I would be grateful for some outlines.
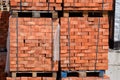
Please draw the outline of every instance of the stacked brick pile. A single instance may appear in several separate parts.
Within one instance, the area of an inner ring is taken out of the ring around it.
[[[47,9],[52,10],[62,10],[62,8],[65,10],[112,10],[113,6],[112,7],[113,3],[113,0],[78,0],[80,1],[76,0],[22,0],[22,2],[19,1],[21,0],[10,0],[11,9],[16,10],[21,10],[19,9],[26,10],[49,10]],[[21,5],[21,9],[20,7]]]
[[[61,12],[65,13],[67,11],[68,13],[72,11],[73,10],[78,12],[79,11],[83,12],[83,15],[86,15],[87,11],[90,12],[97,10],[98,14],[101,9],[103,13],[105,10],[106,12],[112,10],[112,8],[113,0],[10,0],[11,9],[14,11],[22,10],[27,11],[48,11],[46,10],[54,11],[57,13],[59,18],[54,19],[52,18],[41,18],[39,17],[35,18],[29,17],[31,18],[23,17],[13,17],[14,15],[10,17],[9,21],[10,25],[9,24],[10,34],[10,72],[30,72],[57,72],[59,67],[61,68],[61,71],[67,71],[71,70],[74,71],[78,71],[85,70],[83,71],[103,70],[107,70],[108,66],[108,47],[109,23],[108,16],[99,17],[96,15],[97,17],[90,17],[86,16],[82,17],[70,17],[62,16]],[[59,22],[60,24],[60,37],[59,35],[60,45],[59,47],[60,51],[60,66],[55,58],[57,54],[58,58],[58,54],[53,50],[57,50],[54,46],[58,44],[55,44],[54,40],[56,36],[55,32],[58,28],[58,27]],[[43,77],[16,77],[17,80],[54,80],[57,78],[49,77],[51,78]],[[101,80],[101,78],[95,77],[77,78],[79,77],[71,77],[69,78],[64,78],[61,80],[82,80],[80,79],[87,80],[91,80],[96,79]],[[12,77],[8,77],[7,80],[13,80],[13,74]],[[108,79],[109,80],[109,78],[105,78],[106,80]]]
[[[22,3],[21,1],[20,3],[21,0],[10,0],[11,9],[16,10],[20,10],[22,7],[22,10],[62,10],[62,5],[61,7],[62,0],[22,0]]]
[[[21,77],[13,78],[7,77],[7,80],[57,80],[55,78],[45,77]]]
[[[64,10],[112,10],[113,6],[112,7],[113,3],[113,0],[78,0],[80,1],[76,0],[64,0]]]
[[[7,34],[9,22],[9,13],[4,11],[0,11],[0,41],[1,39],[0,44],[0,48],[6,48],[6,46]]]
[[[0,53],[0,80],[5,80],[6,74],[4,71],[5,69],[6,57],[6,53]]]
[[[73,77],[64,78],[61,80],[109,80],[111,79],[107,76],[103,76],[105,77],[100,78],[102,77],[85,77],[85,78]]]
[[[53,20],[51,19],[53,18],[18,18],[18,24],[16,18],[11,17],[10,20],[10,71],[17,71],[16,69],[18,68],[18,71],[50,71],[58,71],[58,62],[53,60],[53,44],[54,32],[58,23],[59,19]],[[17,32],[17,28],[18,26],[18,30]],[[17,34],[18,32],[18,36]],[[18,44],[17,42],[18,40]],[[18,52],[17,50],[18,48]],[[17,24],[19,25],[16,25]]]
[[[64,70],[74,70],[72,71],[81,70],[95,70],[95,66],[96,66],[96,70],[106,70],[108,67],[108,43],[109,27],[108,18],[107,16],[105,17],[91,17],[93,18],[87,17],[80,17],[74,18],[76,17],[64,18],[66,17],[61,18],[61,33],[60,40],[61,50],[60,55],[61,65],[61,69]],[[98,47],[98,51],[96,51],[97,49]],[[98,29],[99,27],[99,31]]]

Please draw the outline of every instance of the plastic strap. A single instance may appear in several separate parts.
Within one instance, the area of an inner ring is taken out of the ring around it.
[[[95,72],[96,70],[96,66],[98,58],[98,52],[99,42],[99,38],[100,26],[100,18],[98,18],[99,22],[98,20],[98,34],[96,40],[97,38],[96,47],[96,53],[95,66]]]
[[[20,0],[20,10],[22,13],[22,0]]]
[[[51,23],[51,30],[52,28],[51,37],[52,44],[51,42],[52,45],[51,46],[52,51],[51,49],[52,59],[51,65],[52,63],[51,67],[53,72],[53,67],[54,65],[53,60],[54,54],[53,56],[54,53],[53,52],[54,48],[53,50],[54,46],[54,42],[53,44],[54,39],[53,32],[54,34],[53,29],[54,29],[53,24],[53,18],[50,20],[52,20]]]
[[[70,51],[70,20],[69,20],[69,16],[68,16],[68,46],[69,48],[68,48],[68,53],[69,53],[69,63],[68,66],[69,66],[69,68],[70,68],[70,53],[72,52]],[[70,69],[69,70],[70,70]]]
[[[16,62],[17,66],[16,67],[17,73],[18,71],[18,16],[16,16],[16,46],[17,44],[16,49],[16,59],[17,57]],[[16,80],[16,76],[15,79]]]
[[[98,26],[98,33],[96,46],[96,53],[95,66],[95,72],[96,70],[96,66],[98,58],[98,53],[99,41],[99,36],[100,32],[99,34],[100,30],[100,16],[99,18],[98,21],[99,19]],[[104,9],[104,0],[102,0],[102,13]]]
[[[50,5],[49,0],[47,0],[48,2],[48,14],[50,10],[49,11],[50,7],[49,9]]]

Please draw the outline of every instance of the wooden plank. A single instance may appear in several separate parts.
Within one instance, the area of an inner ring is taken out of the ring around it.
[[[87,76],[86,72],[77,72],[79,73],[79,77],[86,77]]]
[[[37,72],[32,72],[32,77],[37,77]]]
[[[103,17],[108,17],[108,11],[103,11]]]
[[[52,18],[58,18],[58,13],[54,11],[52,13]]]
[[[52,75],[54,78],[57,78],[57,72],[53,72]]]
[[[84,17],[88,17],[88,11],[83,11],[83,15]]]
[[[16,72],[12,72],[12,76],[13,78],[17,77]]]
[[[66,10],[63,14],[64,17],[69,17],[69,12],[66,12]]]

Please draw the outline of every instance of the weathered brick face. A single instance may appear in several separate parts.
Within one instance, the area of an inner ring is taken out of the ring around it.
[[[61,69],[64,70],[74,70],[72,71],[79,70],[95,70],[95,66],[96,66],[96,70],[106,70],[108,67],[108,42],[109,28],[108,17],[75,17],[71,17],[67,18],[63,17],[60,19],[61,23],[61,29],[60,33],[61,33],[60,39],[60,43],[61,53],[60,51]]]
[[[48,0],[50,1],[44,0],[23,0],[20,4],[20,0],[10,0],[11,9],[16,10],[21,10],[19,9],[26,10],[62,10],[62,8],[65,10],[112,10],[113,6],[113,0],[103,0],[105,1],[101,0],[78,0],[80,1],[76,0],[63,0],[65,1],[59,0]],[[64,4],[62,7],[62,3]],[[20,6],[21,4],[21,8]]]
[[[48,0],[50,1],[44,0],[23,0],[21,3],[20,0],[10,0],[11,9],[16,10],[21,10],[19,9],[26,10],[62,10],[62,5],[61,7],[62,0],[55,0],[57,1],[53,0]],[[20,6],[21,4],[21,8]]]
[[[19,71],[57,71],[58,69],[58,62],[53,60],[53,45],[54,33],[57,27],[59,19],[53,20],[50,18],[17,18],[12,18],[11,16],[10,21],[10,71],[16,71],[17,67]],[[16,62],[17,59],[18,65]]]
[[[112,10],[113,8],[113,0],[103,0],[105,1],[101,0],[78,0],[80,1],[76,0],[64,0],[64,10]]]

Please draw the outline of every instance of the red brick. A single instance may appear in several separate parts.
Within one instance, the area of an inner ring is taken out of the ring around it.
[[[53,43],[52,34],[54,38],[54,35],[55,31],[56,31],[59,20],[58,19],[54,21],[53,22],[54,28],[52,32],[52,28],[51,24],[52,20],[51,18],[18,18],[18,23],[21,23],[17,25],[19,26],[18,44],[17,45],[16,41],[17,36],[15,35],[16,33],[16,26],[13,26],[16,22],[14,18],[10,18],[10,50],[10,71],[16,71],[17,64],[15,64],[17,59],[16,56],[17,50],[16,52],[16,48],[18,45],[18,65],[19,71],[57,71],[58,69],[58,61],[53,61],[53,46],[52,48]],[[42,22],[38,24],[37,21]],[[33,26],[34,24],[34,28]],[[42,25],[39,25],[40,24]]]
[[[64,66],[61,66],[62,71],[63,70],[67,69],[74,70],[93,70],[95,69],[95,65],[96,59],[97,57],[97,62],[98,64],[96,65],[98,70],[106,70],[108,65],[108,47],[108,35],[104,35],[107,34],[109,34],[108,29],[109,28],[103,28],[103,24],[106,24],[104,25],[109,26],[108,19],[108,17],[101,17],[100,20],[100,27],[99,38],[99,42],[97,46],[98,37],[98,26],[94,26],[95,24],[99,24],[98,18],[94,18],[76,17],[78,18],[73,17],[69,17],[70,23],[68,24],[67,22],[68,18],[61,18],[61,34],[60,39],[61,45],[60,43],[61,50],[60,54],[62,61],[61,60],[61,65],[64,64]],[[69,30],[68,29],[68,25],[70,25],[70,36],[68,33],[67,35],[62,32],[63,31],[67,31],[66,34]],[[92,20],[92,25],[88,27],[88,26]],[[72,67],[66,66],[69,64],[68,63],[70,64]],[[82,23],[84,23],[81,26],[79,25]],[[97,51],[97,47],[98,47],[98,52],[95,51]],[[70,60],[71,63],[70,63],[69,62],[69,58]],[[68,62],[67,64],[64,62]],[[105,66],[105,68],[102,67]],[[66,25],[65,27],[63,26]],[[62,48],[65,47],[67,48]],[[78,24],[79,22],[80,24]],[[94,61],[91,61],[92,60]],[[102,61],[103,60],[105,61]]]

